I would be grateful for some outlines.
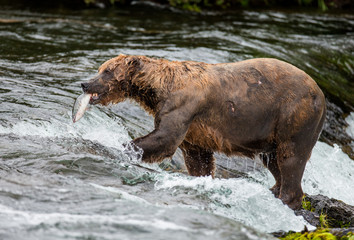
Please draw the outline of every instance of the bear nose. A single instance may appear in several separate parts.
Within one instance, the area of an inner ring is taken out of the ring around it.
[[[84,92],[86,92],[88,89],[88,83],[81,83],[81,86]]]

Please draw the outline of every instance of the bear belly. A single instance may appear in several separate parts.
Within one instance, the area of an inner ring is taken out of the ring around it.
[[[214,151],[223,153],[229,156],[232,155],[243,156],[253,158],[256,153],[263,152],[263,149],[259,149],[260,145],[269,145],[265,142],[263,144],[256,140],[254,144],[250,143],[245,145],[234,140],[229,138],[219,130],[202,123],[193,123],[190,127],[184,140],[191,144],[196,145],[202,148]],[[251,145],[258,146],[255,148]],[[250,145],[250,147],[246,146],[246,145]]]

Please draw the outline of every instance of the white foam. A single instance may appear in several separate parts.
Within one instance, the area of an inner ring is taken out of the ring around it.
[[[341,200],[348,204],[354,205],[354,193],[353,189],[354,183],[354,161],[352,160],[336,145],[332,147],[325,143],[317,142],[313,150],[313,153],[310,160],[307,164],[305,171],[302,185],[305,192],[309,194],[323,194],[323,195]]]
[[[167,190],[175,192],[179,189],[186,191],[197,192],[204,197],[207,196],[211,202],[209,208],[215,213],[244,223],[261,231],[270,232],[282,230],[286,231],[291,230],[302,231],[305,225],[312,230],[314,227],[306,223],[302,217],[296,216],[292,210],[283,204],[280,200],[275,198],[269,190],[261,184],[253,182],[247,179],[213,179],[210,177],[196,177],[198,178],[167,174],[156,181],[155,188],[158,190]]]
[[[190,232],[196,232],[196,231],[186,227],[178,225],[174,223],[165,221],[159,219],[143,220],[130,219],[125,221],[128,224],[134,225],[138,225],[155,228],[162,230],[180,230]]]
[[[352,113],[345,119],[348,124],[348,126],[346,130],[347,134],[353,138],[354,140],[354,112],[350,112]]]
[[[132,225],[163,230],[179,230],[193,232],[194,230],[174,223],[166,221],[156,218],[152,218],[147,219],[145,215],[137,215],[136,213],[129,215],[124,215],[82,214],[57,213],[42,213],[30,211],[26,211],[16,210],[1,204],[0,205],[0,216],[7,214],[3,217],[11,218],[11,221],[1,222],[6,226],[1,226],[4,227],[11,228],[11,227],[15,228],[22,224],[29,226],[37,226],[43,224],[49,226],[54,226],[58,223],[62,223],[81,224],[89,225],[90,223],[94,223],[104,225],[114,225],[118,224],[127,225]]]
[[[312,156],[306,166],[302,181],[303,192],[311,195],[320,194],[343,201],[348,204],[354,205],[354,194],[353,190],[354,182],[354,160],[350,159],[348,155],[344,153],[338,145],[334,145],[334,147],[322,142],[317,142],[312,152]],[[252,176],[258,180],[265,183],[267,187],[273,186],[275,182],[274,179],[268,170],[265,170],[261,172],[255,172]]]
[[[123,151],[123,144],[132,141],[126,129],[118,118],[112,118],[103,113],[99,109],[93,108],[92,111],[86,113],[84,117],[81,120],[74,124],[71,120],[69,111],[64,119],[53,119],[49,121],[39,120],[33,120],[29,119],[17,122],[12,125],[7,127],[0,125],[0,134],[14,134],[20,136],[36,136],[45,138],[46,137],[52,138],[57,137],[78,138],[82,138],[87,140],[96,141],[108,147],[113,147]]]
[[[113,193],[116,193],[120,195],[120,198],[131,201],[140,203],[149,204],[145,199],[132,195],[128,193],[117,188],[111,187],[107,187],[99,185],[94,183],[90,183],[90,185],[98,189],[99,189]]]
[[[276,199],[268,189],[273,186],[275,182],[273,177],[268,170],[264,169],[264,171],[258,172],[256,171],[250,174],[257,182],[246,179],[213,179],[209,177],[202,177],[198,178],[167,174],[158,180],[155,186],[156,190],[167,190],[175,192],[180,188],[195,191],[204,196],[208,196],[211,201],[210,208],[216,213],[242,222],[263,231],[271,232],[281,230],[287,231],[290,230],[301,231],[306,223],[302,217],[295,216],[293,212],[278,199]],[[302,183],[304,192],[311,195],[320,194],[341,200],[349,204],[354,205],[354,193],[352,189],[354,185],[354,162],[337,146],[332,147],[325,143],[317,142],[313,150],[312,156],[306,167]]]
[[[37,121],[33,122],[27,121],[21,121],[16,123],[10,127],[5,127],[0,125],[0,134],[14,134],[20,136],[31,136],[50,137],[54,137],[63,135],[63,131],[61,131],[54,125],[48,122],[42,121]]]

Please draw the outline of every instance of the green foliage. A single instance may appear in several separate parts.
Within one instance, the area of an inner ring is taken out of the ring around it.
[[[302,201],[302,208],[309,211],[313,212],[314,211],[314,207],[313,209],[310,201],[306,201],[306,197],[304,194]]]
[[[284,237],[279,239],[286,240],[339,240],[337,237],[330,233],[328,229],[320,229],[314,232],[296,233],[291,233]],[[351,233],[350,233],[343,237],[350,237]],[[347,239],[342,237],[340,240],[347,240]],[[348,240],[352,240],[353,239],[348,238]]]
[[[341,237],[340,240],[354,240],[354,233],[350,232],[345,236]]]
[[[167,3],[172,6],[186,10],[196,12],[201,12],[204,8],[220,9],[224,9],[232,7],[240,7],[244,8],[261,6],[265,7],[278,6],[294,6],[296,5],[306,7],[310,6],[315,7],[317,6],[320,10],[324,11],[328,10],[328,7],[336,7],[336,0],[290,0],[286,1],[282,0],[157,0],[158,2],[163,3]],[[100,3],[111,4],[112,6],[116,4],[126,4],[130,2],[130,0],[82,0],[87,5],[95,5],[96,3]]]
[[[203,5],[201,0],[169,0],[169,4],[172,6],[182,8],[182,9],[196,12],[200,12],[201,10],[200,4],[201,5]],[[203,1],[205,2],[204,5],[209,5],[208,0]]]
[[[329,228],[333,226],[333,221],[331,225],[331,221],[328,218],[326,214],[322,213],[321,213],[319,217],[320,226],[316,231],[312,232],[307,232],[303,233],[297,232],[291,232],[286,236],[279,239],[286,240],[354,240],[354,235],[351,231],[346,235],[340,238],[335,236],[329,232]],[[314,212],[315,210],[312,206],[310,201],[307,201],[305,194],[302,200],[302,208],[309,211]],[[350,223],[340,223],[336,222],[335,226],[341,226],[341,228],[349,227]],[[309,0],[304,0],[307,1],[311,1]]]
[[[351,224],[351,222],[337,221],[335,223],[336,227],[339,226],[341,228],[349,228]]]
[[[92,4],[96,2],[96,0],[84,0],[85,4],[88,5]]]
[[[322,10],[323,11],[327,11],[328,9],[328,8],[325,3],[324,0],[318,0],[318,8]]]
[[[301,7],[303,5],[307,6],[311,4],[313,1],[314,0],[298,0],[298,3]]]
[[[316,4],[315,0],[297,0],[298,4],[298,5],[303,6],[316,5]],[[329,10],[328,9],[328,8],[324,0],[317,0],[317,6],[320,10],[325,11]],[[334,6],[334,2],[332,1],[330,1],[330,5],[333,6]]]
[[[242,7],[248,7],[249,3],[249,0],[240,0],[240,3]]]
[[[224,8],[222,9],[228,8],[232,6],[237,7],[239,6],[245,8],[252,6],[252,7],[263,6],[279,6],[283,5],[292,6],[296,5],[305,7],[310,6],[316,7],[323,11],[327,11],[329,6],[335,7],[335,1],[333,0],[328,1],[328,6],[327,5],[324,0],[293,0],[289,1],[275,0],[167,0],[171,6],[182,8],[188,10],[200,12],[204,8]]]
[[[177,7],[188,10],[200,12],[204,8],[222,8],[224,9],[233,6],[240,6],[246,8],[252,6],[277,6],[281,5],[285,3],[289,6],[293,5],[306,6],[317,6],[320,10],[324,11],[328,10],[328,6],[326,5],[325,0],[294,0],[290,1],[272,0],[167,0],[171,6]],[[330,0],[332,1],[328,1],[330,6],[334,6],[334,0]],[[162,1],[164,0],[159,0]]]
[[[327,215],[322,213],[321,213],[319,217],[320,224],[321,228],[327,228],[329,227],[328,218],[327,220]]]

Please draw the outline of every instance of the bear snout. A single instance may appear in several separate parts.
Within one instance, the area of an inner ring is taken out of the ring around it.
[[[81,86],[84,92],[87,92],[89,85],[88,83],[81,83]]]

